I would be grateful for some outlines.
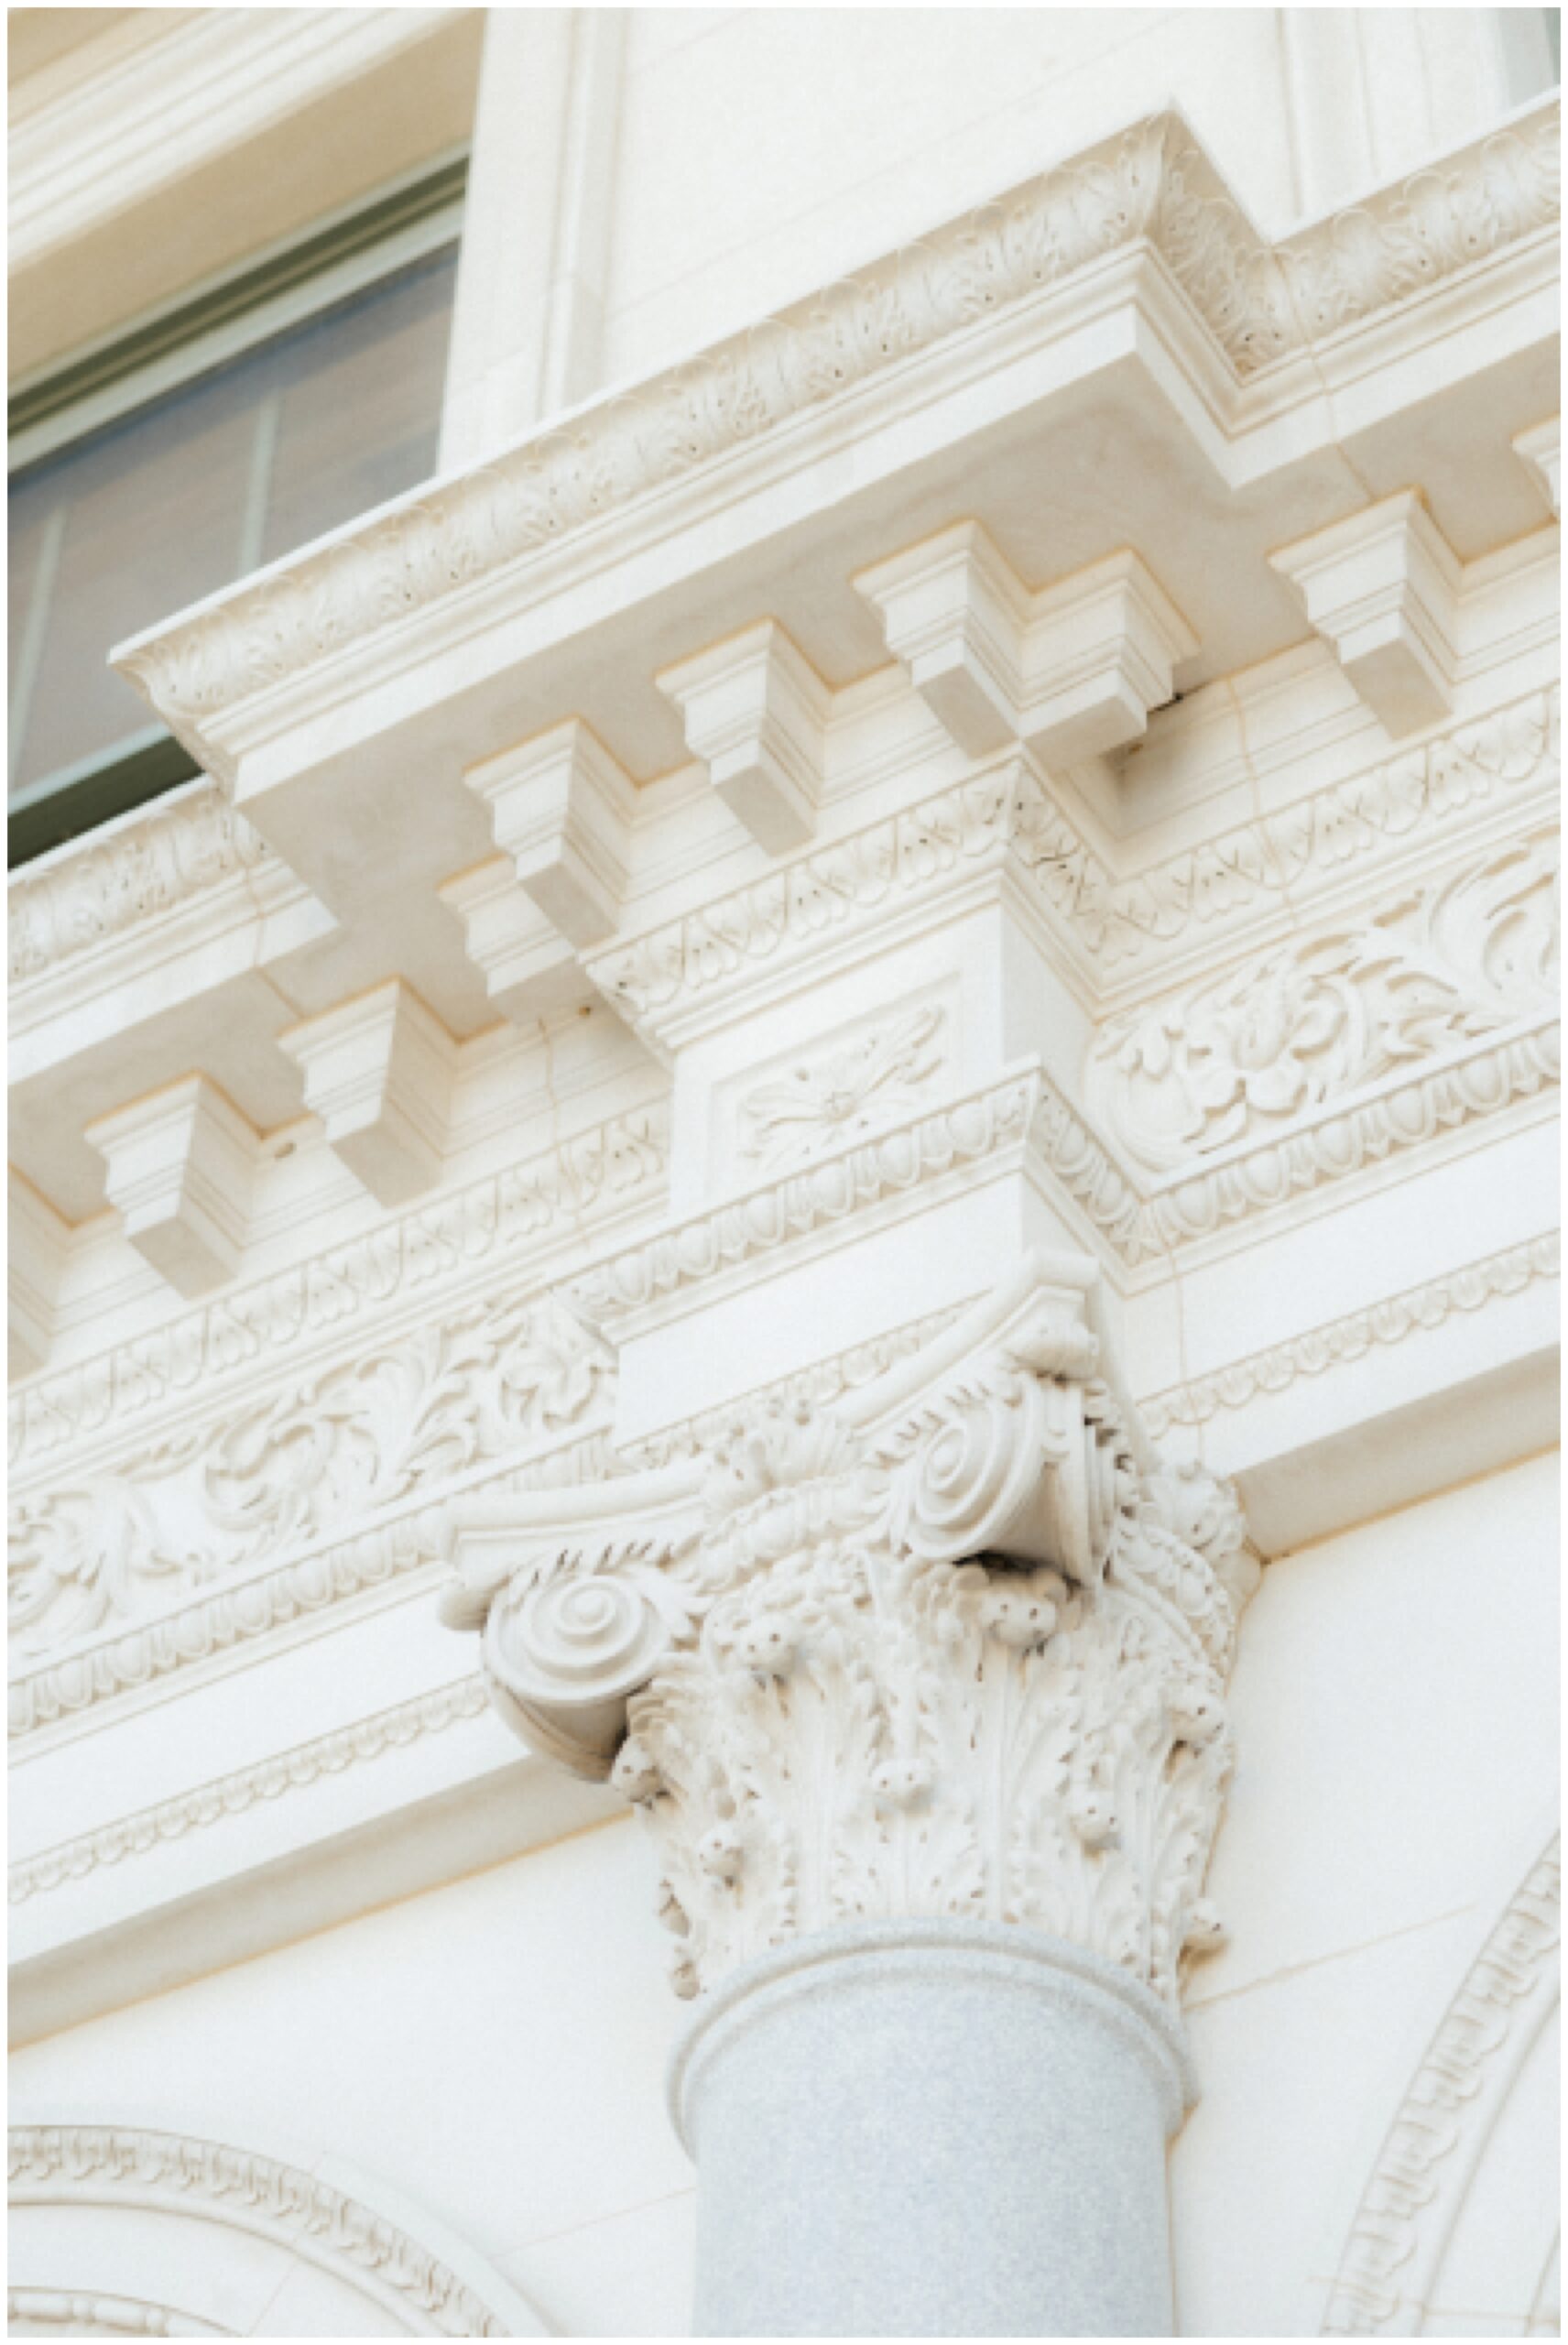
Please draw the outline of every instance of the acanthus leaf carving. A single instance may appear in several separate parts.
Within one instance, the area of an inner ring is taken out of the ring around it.
[[[1390,906],[1358,922],[1303,938],[1198,989],[1110,1022],[1096,1039],[1090,1058],[1088,1096],[1117,1140],[1139,1163],[1163,1172],[1233,1143],[1275,1132],[1338,1097],[1540,1016],[1555,1003],[1559,933],[1555,836],[1506,848],[1445,879],[1417,885]]]
[[[1235,1500],[1203,1475],[1158,1467],[1124,1423],[1082,1311],[1092,1269],[1072,1259],[1031,1257],[1017,1278],[877,1380],[828,1406],[784,1397],[670,1466],[529,1507],[483,1499],[455,1500],[453,1544],[463,1583],[444,1600],[449,1622],[483,1629],[486,1673],[515,1728],[583,1772],[604,1773],[644,1810],[661,1854],[677,1992],[698,1993],[739,1962],[799,1933],[883,1914],[971,1915],[1046,1928],[1124,1965],[1174,2003],[1184,1958],[1218,1942],[1221,1926],[1201,1890],[1232,1759],[1224,1696],[1239,1611],[1257,1575]]]
[[[374,1511],[399,1504],[486,1459],[503,1458],[604,1411],[614,1370],[608,1348],[550,1298],[475,1305],[446,1326],[429,1325],[212,1426],[198,1424],[151,1449],[125,1471],[98,1473],[14,1502],[9,1579],[10,1628],[26,1652],[135,1617],[169,1596],[195,1590],[225,1574],[319,1539]]]

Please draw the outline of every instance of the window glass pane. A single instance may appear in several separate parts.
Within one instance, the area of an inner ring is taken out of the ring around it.
[[[17,480],[11,493],[12,794],[146,731],[150,715],[139,699],[105,664],[112,644],[419,481],[434,465],[456,256],[451,249],[424,261],[42,464]]]
[[[25,726],[12,776],[16,787],[106,749],[150,722],[145,704],[104,663],[113,642],[223,583],[237,568],[240,518],[254,423],[243,378],[221,377],[180,394],[41,468],[12,491],[11,533],[52,529],[59,540],[51,585],[38,579],[28,620],[39,640],[32,692],[14,717]]]
[[[404,274],[394,284],[289,338],[277,352],[280,403],[260,560],[274,560],[426,477],[435,467],[455,267],[454,256],[444,254]]]

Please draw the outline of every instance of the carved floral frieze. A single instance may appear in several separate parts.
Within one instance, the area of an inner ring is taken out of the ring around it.
[[[422,1289],[435,1292],[470,1277],[478,1264],[519,1254],[563,1229],[577,1238],[596,1219],[658,1200],[667,1162],[668,1119],[662,1106],[620,1115],[538,1156],[381,1225],[371,1232],[254,1286],[237,1289],[155,1331],[76,1367],[31,1380],[9,1402],[10,1463],[15,1473],[62,1448],[108,1433],[128,1419],[184,1403],[219,1380],[250,1369]]]
[[[192,742],[209,714],[299,675],[343,649],[558,543],[580,528],[702,468],[1070,277],[1084,266],[1140,245],[1157,252],[1239,382],[1552,224],[1556,212],[1556,108],[1548,108],[1275,248],[1260,243],[1177,116],[1160,115],[754,329],[454,480],[430,486],[381,517],[131,649],[120,663],[165,720]]]
[[[1279,1130],[1335,1098],[1549,1012],[1556,1003],[1560,928],[1557,842],[1554,834],[1504,849],[1456,875],[1415,886],[1391,905],[1334,929],[1311,933],[1213,982],[1108,1024],[1098,1033],[1088,1063],[1088,1100],[1112,1135],[1138,1164],[1162,1173],[1238,1141]]]
[[[23,1652],[37,1652],[155,1607],[259,1559],[280,1556],[490,1459],[504,1458],[604,1411],[614,1380],[610,1350],[554,1300],[515,1300],[474,1306],[450,1324],[427,1325],[216,1423],[200,1423],[172,1436],[121,1471],[106,1471],[19,1500],[13,1510],[9,1587],[10,1635]]]
[[[281,1629],[430,1570],[446,1557],[450,1544],[448,1517],[439,1500],[414,1504],[371,1527],[351,1526],[341,1536],[280,1563],[231,1575],[147,1618],[112,1626],[83,1646],[14,1666],[8,1687],[8,1734],[16,1739],[89,1715],[94,1708],[264,1640]],[[610,1472],[614,1464],[607,1431],[601,1427],[557,1444],[520,1466],[497,1469],[496,1487],[516,1491],[564,1487]]]
[[[854,1038],[802,1056],[782,1072],[744,1092],[737,1102],[738,1158],[765,1174],[789,1170],[832,1150],[867,1137],[913,1113],[944,1067],[944,1012],[940,1006],[926,1005],[870,1026]]]
[[[453,1502],[454,1550],[464,1582],[446,1600],[452,1625],[482,1628],[485,1667],[500,1711],[528,1740],[584,1774],[605,1774],[644,1810],[666,1870],[660,1911],[674,1934],[676,1991],[694,1994],[768,1947],[841,1921],[893,1914],[962,1915],[1031,1923],[1122,1963],[1174,2003],[1183,1955],[1217,1944],[1222,1928],[1201,1889],[1232,1758],[1223,1696],[1239,1611],[1258,1572],[1234,1499],[1207,1477],[1162,1469],[1125,1428],[1082,1311],[1093,1269],[1074,1258],[1038,1258],[917,1355],[837,1403],[757,1411],[693,1458],[531,1507],[481,1497]]]

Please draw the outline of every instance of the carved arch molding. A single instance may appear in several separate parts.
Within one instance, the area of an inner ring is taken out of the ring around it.
[[[309,2167],[225,2143],[149,2129],[67,2123],[15,2125],[8,2135],[12,2221],[7,2324],[12,2336],[429,2336],[511,2338],[551,2335],[550,2324],[485,2260],[419,2211],[419,2238],[408,2230],[409,2210],[391,2208],[384,2189],[324,2160]]]
[[[1559,2334],[1557,2239],[1549,2218],[1541,2234],[1518,2251],[1534,2259],[1514,2280],[1519,2301],[1510,2307],[1450,2305],[1470,2230],[1490,2220],[1490,2201],[1519,2157],[1552,2167],[1556,2145],[1553,2031],[1560,2002],[1561,1838],[1555,1832],[1497,1920],[1446,2010],[1399,2105],[1352,2221],[1322,2325],[1324,2336],[1420,2335],[1454,2312],[1511,2314],[1506,2334]]]

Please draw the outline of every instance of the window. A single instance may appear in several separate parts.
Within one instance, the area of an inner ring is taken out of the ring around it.
[[[105,661],[112,644],[409,486],[434,470],[454,284],[463,167],[455,164],[179,311],[13,401],[10,517],[10,861],[18,862],[191,776],[191,760]]]

